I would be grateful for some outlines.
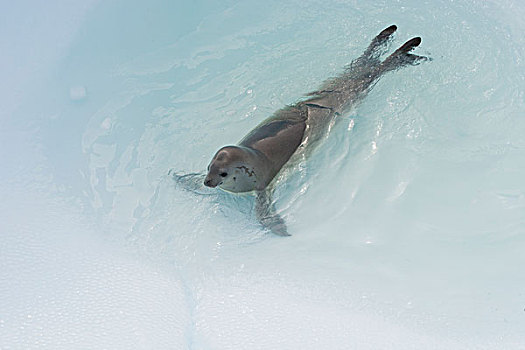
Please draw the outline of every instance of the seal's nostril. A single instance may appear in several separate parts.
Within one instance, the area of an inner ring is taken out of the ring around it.
[[[217,186],[217,184],[214,184],[213,179],[206,179],[205,178],[204,183],[205,186],[213,188]]]

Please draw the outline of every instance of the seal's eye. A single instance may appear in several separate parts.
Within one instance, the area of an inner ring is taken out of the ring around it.
[[[225,172],[223,172],[219,174],[221,177],[226,177],[228,174]]]

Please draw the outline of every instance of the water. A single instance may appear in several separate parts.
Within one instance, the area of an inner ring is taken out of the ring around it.
[[[262,349],[525,349],[525,278],[522,271],[525,227],[524,49],[525,7],[517,1],[468,1],[398,2],[310,1],[270,2],[242,1],[178,3],[158,0],[147,4],[84,2],[81,6],[58,1],[40,4],[27,1],[2,5],[2,63],[1,160],[0,327],[1,349],[49,348]],[[168,169],[191,172],[203,170],[218,147],[233,143],[274,110],[298,100],[361,53],[375,34],[394,22],[399,28],[394,46],[418,34],[424,39],[418,53],[430,55],[434,61],[384,76],[363,103],[338,122],[318,152],[281,180],[276,203],[293,236],[285,239],[265,234],[253,217],[253,200],[250,196],[198,195],[179,189],[167,176]]]

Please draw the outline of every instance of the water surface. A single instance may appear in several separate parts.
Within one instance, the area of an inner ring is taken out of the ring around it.
[[[3,5],[2,38],[2,61],[1,169],[0,342],[6,349],[48,348],[263,349],[519,349],[525,347],[525,279],[523,275],[525,238],[524,38],[525,7],[517,1],[374,1],[363,4],[353,1],[279,1],[171,2],[161,0],[145,3],[87,1],[81,6],[56,1],[43,6],[29,1]],[[399,27],[394,47],[416,35],[424,38],[418,53],[431,56],[433,61],[384,76],[360,105],[334,125],[331,135],[310,159],[298,165],[280,181],[276,204],[293,237],[282,239],[263,231],[253,217],[253,197],[223,194],[199,195],[179,189],[167,175],[169,169],[190,172],[204,170],[212,155],[222,145],[234,143],[275,110],[295,102],[360,54],[380,30],[393,23]]]

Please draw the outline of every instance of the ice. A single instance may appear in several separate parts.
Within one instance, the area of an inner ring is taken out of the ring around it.
[[[316,1],[162,2],[84,2],[82,6],[50,0],[43,6],[25,1],[3,5],[1,51],[2,103],[0,122],[0,349],[523,349],[525,345],[525,280],[523,276],[525,239],[524,86],[524,6],[519,2],[365,2]],[[434,59],[384,76],[360,105],[331,126],[332,133],[314,155],[283,175],[276,192],[277,206],[293,236],[284,238],[266,233],[254,219],[253,197],[206,191],[196,193],[179,188],[167,171],[190,173],[203,171],[216,149],[236,142],[273,111],[298,100],[361,53],[375,34],[394,22],[399,28],[393,47],[416,35],[424,38],[418,52]]]

